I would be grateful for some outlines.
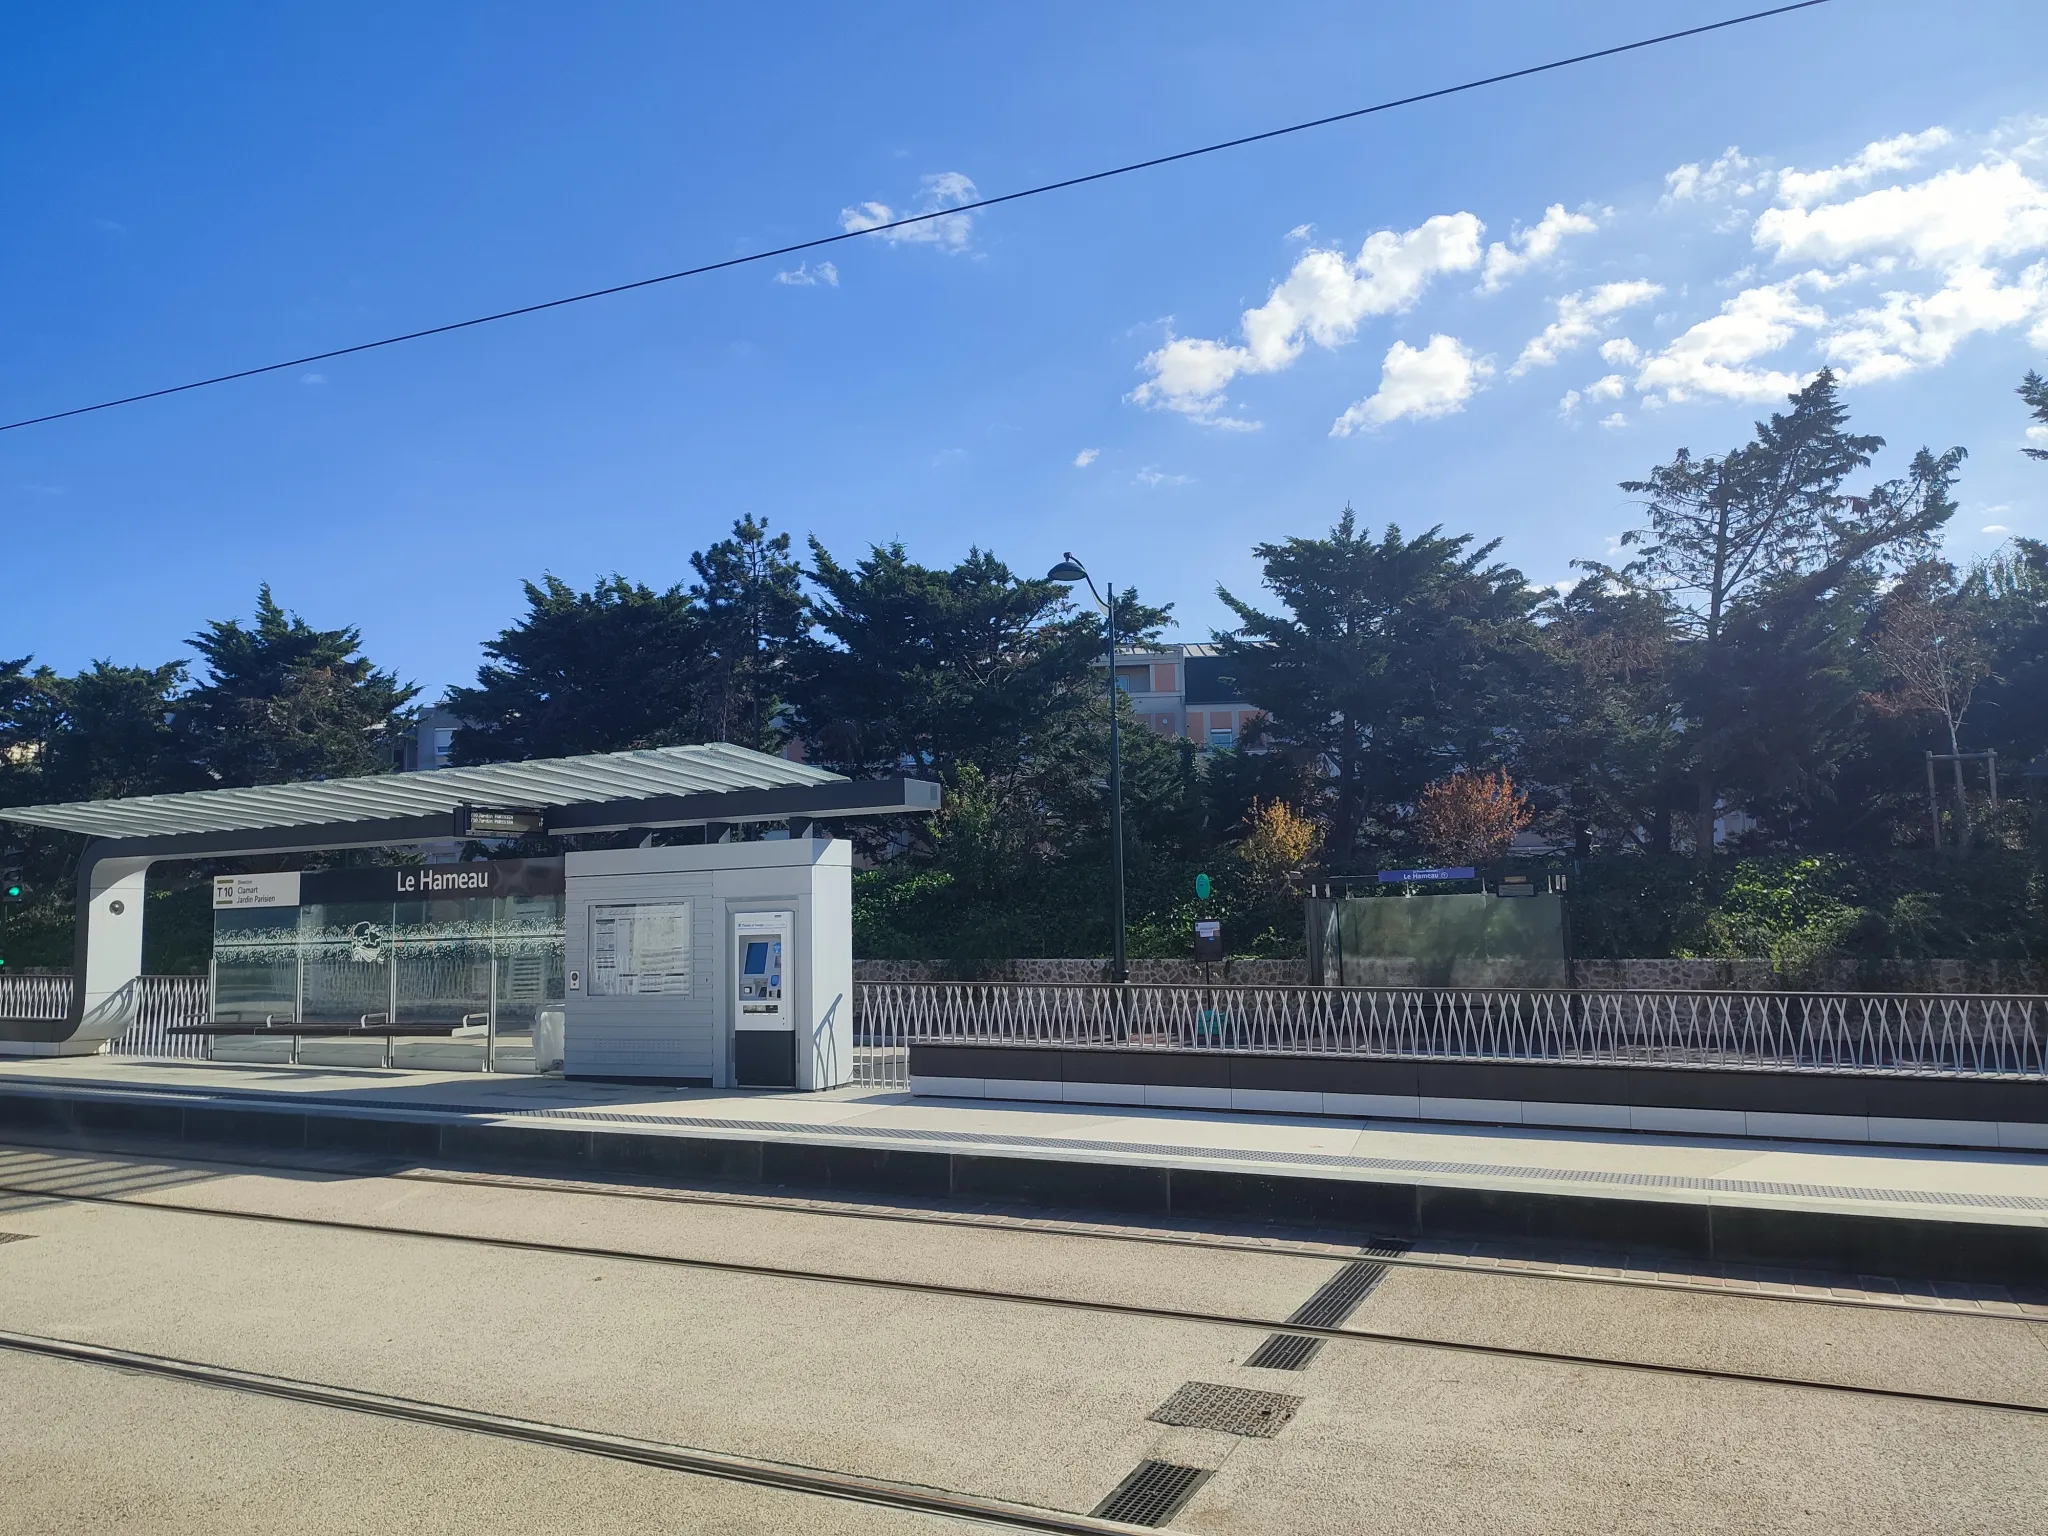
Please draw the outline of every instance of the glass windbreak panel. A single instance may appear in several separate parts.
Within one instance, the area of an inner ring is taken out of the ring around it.
[[[301,942],[304,953],[304,1019],[324,1023],[358,1023],[364,1016],[389,1014],[391,1008],[393,903],[312,904],[302,907]]]
[[[491,1007],[492,901],[486,897],[399,903],[395,909],[394,952],[397,969],[397,1017],[407,1022],[459,1024],[473,1017],[480,1025]]]
[[[246,1023],[293,1021],[297,1004],[299,908],[276,908],[218,910],[215,915],[213,1016],[216,1021]]]
[[[215,918],[216,1016],[225,1021],[354,1024],[362,1021],[461,1026],[466,1018],[477,1035],[494,1008],[500,1039],[528,1035],[539,1013],[563,1007],[565,967],[562,893],[546,891],[548,870],[512,864],[492,866],[491,880],[514,884],[514,893],[427,898],[402,894],[418,887],[420,867],[306,872],[304,879],[330,887],[300,906],[216,907]],[[384,900],[357,890],[382,883],[400,893]]]
[[[565,991],[564,911],[560,896],[514,896],[495,899],[493,950],[497,960],[498,1025],[500,1037],[530,1033],[537,1013],[546,1008],[562,1008]]]

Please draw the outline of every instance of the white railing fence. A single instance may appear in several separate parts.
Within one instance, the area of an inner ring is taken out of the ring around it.
[[[1549,1062],[1612,1066],[1673,1065],[1802,1071],[2037,1077],[2048,1073],[2048,998],[2036,996],[1750,992],[1644,992],[976,983],[866,983],[857,988],[856,1037],[872,1051],[904,1050],[913,1042],[1054,1045],[1065,1048]]]
[[[908,1047],[914,1042],[1060,1046],[1064,1048],[1548,1062],[1610,1066],[1675,1065],[1800,1071],[2025,1077],[2048,1077],[2048,997],[2015,995],[1485,990],[917,982],[856,985],[854,1082],[878,1088],[908,1087]],[[172,1037],[168,1027],[207,1022],[210,990],[203,974],[138,977],[132,1023],[108,1048],[116,1055],[198,1056],[204,1047],[197,1037]],[[71,1005],[72,978],[61,975],[0,975],[0,1020],[61,1021]]]
[[[72,978],[68,975],[0,974],[0,1019],[28,1021],[55,1021],[67,1017],[72,999]]]
[[[209,983],[206,975],[144,975],[131,984],[132,1020],[123,1033],[109,1044],[109,1053],[120,1056],[201,1057],[204,1043],[200,1038],[168,1035],[169,1026],[203,1024],[209,1017]],[[66,975],[0,976],[0,1020],[55,1021],[67,1018],[73,999],[73,977]]]

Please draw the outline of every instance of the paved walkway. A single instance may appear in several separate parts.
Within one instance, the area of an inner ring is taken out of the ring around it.
[[[0,1063],[0,1086],[236,1101],[264,1099],[343,1114],[492,1123],[577,1125],[719,1137],[1342,1178],[1778,1209],[1920,1216],[2048,1228],[2048,1154],[2003,1151],[1964,1151],[1522,1128],[1499,1128],[1095,1106],[914,1099],[902,1092],[847,1089],[822,1094],[656,1089],[508,1075],[85,1058]]]

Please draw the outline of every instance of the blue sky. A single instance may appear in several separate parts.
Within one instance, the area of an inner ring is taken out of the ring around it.
[[[474,672],[478,643],[518,612],[521,576],[685,578],[688,554],[750,511],[846,555],[897,537],[931,563],[980,544],[1030,572],[1066,550],[1176,610],[1191,639],[1223,618],[1213,588],[1256,589],[1255,541],[1324,529],[1347,500],[1368,520],[1494,536],[1534,581],[1557,581],[1635,520],[1617,485],[1685,446],[1716,452],[1741,439],[1783,385],[1830,361],[1847,372],[1855,426],[1890,438],[1886,475],[1922,443],[1969,447],[1956,554],[2048,531],[2048,468],[2027,460],[2018,376],[2048,358],[2048,10],[2035,0],[1840,0],[1795,16],[976,215],[922,240],[846,242],[818,262],[748,268],[317,367],[0,436],[0,656],[161,661],[206,619],[248,612],[260,580],[317,624],[360,624],[370,655],[435,691]],[[1735,13],[1707,3],[1282,4],[984,7],[72,6],[15,15],[0,75],[0,412],[10,419],[758,249],[979,188],[984,195]]]

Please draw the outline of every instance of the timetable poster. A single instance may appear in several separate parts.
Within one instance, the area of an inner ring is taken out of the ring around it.
[[[692,903],[629,903],[594,905],[590,908],[589,971],[589,996],[683,995],[692,991]]]

